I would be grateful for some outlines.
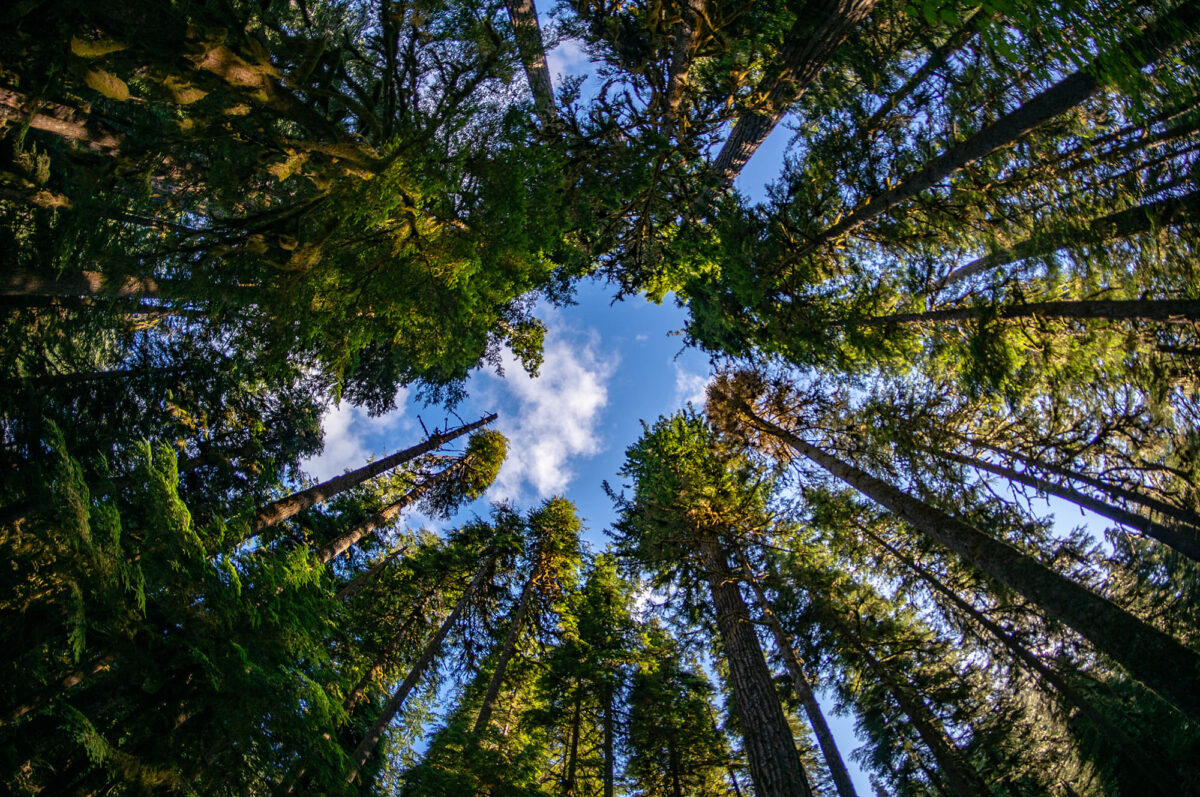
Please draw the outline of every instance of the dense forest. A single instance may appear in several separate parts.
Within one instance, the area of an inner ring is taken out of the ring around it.
[[[569,0],[551,10],[520,0],[11,0],[0,9],[0,760],[0,791],[20,795],[837,795],[1200,795],[1200,3],[1196,0]],[[567,494],[524,505],[487,496],[513,446],[492,414],[460,414],[472,374],[513,362],[535,376],[543,366],[549,309],[570,306],[582,281],[603,281],[612,301],[677,304],[687,319],[680,338],[712,362],[706,402],[645,422],[605,487],[616,512],[611,528],[589,530]],[[387,414],[408,390],[439,417],[383,456],[321,482],[303,469],[326,441],[320,419],[331,405]],[[777,129],[791,138],[761,201],[734,186],[747,163]],[[591,79],[553,76],[547,54],[564,41],[586,52]],[[849,717],[854,738],[831,730],[831,717]]]

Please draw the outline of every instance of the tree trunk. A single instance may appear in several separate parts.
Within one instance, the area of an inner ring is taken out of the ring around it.
[[[682,100],[690,65],[700,40],[701,28],[707,0],[681,0],[681,17],[673,44],[670,70],[666,92],[666,108],[673,114],[677,112]]]
[[[614,797],[615,791],[615,773],[614,738],[615,734],[614,709],[614,697],[612,687],[608,686],[605,691],[604,716],[604,738],[603,742],[604,772],[603,797]]]
[[[936,592],[950,601],[955,607],[998,641],[1010,654],[1018,664],[1040,678],[1069,706],[1077,710],[1091,722],[1109,744],[1111,750],[1124,758],[1145,780],[1145,785],[1157,794],[1173,794],[1176,790],[1172,784],[1163,781],[1170,773],[1163,773],[1159,762],[1153,757],[1149,756],[1141,745],[1082,695],[1064,676],[1037,657],[1001,626],[977,609],[920,564],[861,524],[860,529],[878,545],[910,569]]]
[[[751,777],[758,797],[811,796],[811,791],[789,727],[777,694],[736,576],[731,572],[726,555],[714,533],[708,532],[697,542],[709,587],[724,655],[729,667],[729,676],[739,715]]]
[[[1069,480],[1083,483],[1111,496],[1140,506],[1175,520],[1200,534],[1200,517],[1195,513],[1144,494],[1105,481],[1096,477],[1057,465],[1037,460],[1014,450],[1005,449],[985,442],[956,435],[961,440],[969,445],[983,447],[1001,456],[1021,462],[1028,468],[1034,468]]]
[[[898,90],[889,95],[882,105],[863,125],[863,133],[859,136],[867,144],[885,119],[917,88],[923,84],[932,74],[944,64],[949,56],[961,48],[978,33],[980,23],[991,15],[981,7],[975,9],[959,28],[955,31],[938,47],[931,52],[928,58],[920,68],[910,76]]]
[[[424,442],[324,482],[271,503],[259,510],[251,520],[251,529],[256,532],[281,522],[323,501],[395,467],[439,448],[448,442],[494,421],[498,415],[493,413],[475,422],[444,432],[434,432]]]
[[[426,645],[421,655],[406,677],[387,702],[363,739],[353,752],[351,765],[346,777],[346,783],[351,784],[378,744],[386,728],[399,711],[408,695],[422,678],[426,671],[438,655],[448,633],[458,621],[467,606],[486,578],[496,554],[491,554],[478,568],[472,580],[440,627]]]
[[[736,121],[714,163],[714,167],[726,185],[731,185],[744,166],[782,118],[820,74],[835,51],[867,16],[877,0],[820,0],[805,5],[796,23],[785,36],[783,47],[778,57],[780,65],[766,76],[755,93],[764,96],[764,101],[756,109],[747,109]],[[820,20],[813,28],[813,18]]]
[[[1038,302],[997,307],[989,306],[971,306],[911,313],[899,313],[864,319],[854,322],[866,326],[968,321],[993,317],[1005,319],[1028,318],[1057,318],[1075,320],[1138,321],[1200,321],[1200,299],[1140,299],[1136,300],[1075,300]]]
[[[1033,257],[1047,255],[1070,246],[1085,244],[1096,245],[1194,221],[1200,211],[1200,192],[1193,192],[1181,197],[1172,197],[1121,211],[1088,221],[1085,226],[1025,240],[1006,249],[990,253],[952,271],[940,282],[942,287],[1007,264]]]
[[[348,550],[373,531],[387,526],[403,511],[414,504],[437,484],[463,467],[463,461],[459,460],[413,487],[400,498],[363,522],[351,528],[318,550],[316,556],[321,564],[327,564]]]
[[[548,68],[534,0],[505,0],[509,18],[514,30],[520,56],[535,102],[538,114],[543,124],[547,124],[557,118],[551,78]]]
[[[337,590],[335,597],[340,601],[348,601],[365,587],[370,580],[377,576],[388,563],[409,550],[409,546],[396,546],[366,570]]]
[[[1043,493],[1061,498],[1135,530],[1171,548],[1195,561],[1200,562],[1200,538],[1160,524],[1143,515],[1130,512],[1074,490],[1013,469],[964,455],[935,449],[928,449],[931,454],[1000,476],[1004,478],[1033,488]]]
[[[924,502],[917,499],[806,442],[789,431],[754,414],[744,403],[742,409],[757,428],[786,442],[794,450],[897,515],[993,579],[1039,606],[1049,617],[1073,629],[1136,678],[1193,719],[1200,719],[1200,694],[1193,688],[1200,671],[1200,655],[1167,635],[1003,541],[994,538]]]
[[[534,578],[532,573],[524,584],[518,605],[512,619],[490,680],[473,729],[473,734],[477,739],[482,736],[491,719],[508,664],[515,652],[516,644],[523,627],[523,621],[533,598],[534,588]]]
[[[940,772],[956,795],[971,797],[989,797],[991,792],[979,775],[948,737],[940,720],[933,714],[920,696],[901,683],[884,664],[874,657],[867,648],[851,632],[847,632],[847,640],[867,665],[869,670],[880,680],[895,699],[922,741],[935,757]]]
[[[800,250],[798,257],[809,255],[828,242],[835,240],[939,183],[964,167],[1015,141],[1036,127],[1082,103],[1101,87],[1099,76],[1113,56],[1102,56],[1091,64],[1061,80],[1012,111],[951,148],[896,186],[870,199],[816,236],[812,242]],[[1119,57],[1135,62],[1129,66],[1143,67],[1151,63],[1185,35],[1190,36],[1200,19],[1200,7],[1193,2],[1184,2],[1118,48]]]
[[[580,686],[577,682],[567,764],[566,774],[564,779],[563,790],[564,797],[576,797],[576,778],[582,706],[582,692]]]
[[[792,680],[793,687],[804,708],[835,784],[839,797],[858,797],[835,740],[817,701],[812,687],[787,633],[757,579],[753,576],[749,564],[739,552],[744,579],[752,588],[761,613],[771,632],[780,655],[784,660]]]

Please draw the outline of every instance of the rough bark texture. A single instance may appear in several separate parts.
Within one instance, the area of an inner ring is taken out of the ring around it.
[[[863,325],[880,326],[902,324],[963,321],[994,317],[1005,319],[1028,318],[1056,318],[1076,320],[1137,321],[1200,321],[1200,300],[1188,299],[1148,299],[1144,300],[1077,300],[1038,302],[1000,307],[976,306],[886,315],[860,321]]]
[[[352,755],[353,760],[346,777],[346,783],[353,783],[362,767],[376,748],[386,728],[399,711],[408,695],[419,682],[440,651],[446,637],[456,623],[487,576],[491,565],[491,556],[477,570],[472,580],[440,627],[426,645],[420,656],[404,680],[392,695]]]
[[[1085,717],[1110,743],[1110,747],[1128,761],[1144,779],[1144,784],[1150,793],[1168,795],[1177,790],[1166,781],[1171,775],[1162,771],[1155,758],[1151,757],[1141,745],[1081,694],[1063,675],[1049,666],[1012,636],[1008,631],[973,606],[918,563],[872,532],[864,527],[863,531],[877,544],[914,572],[936,592],[946,598],[959,610],[987,632],[1007,650],[1018,664],[1037,676],[1069,706]]]
[[[514,29],[520,55],[535,102],[539,116],[544,124],[556,118],[556,112],[551,79],[545,55],[536,9],[533,0],[505,0],[510,21]]]
[[[806,442],[784,428],[758,417],[745,408],[752,423],[763,431],[778,437],[799,453],[917,528],[1001,585],[1025,597],[1043,610],[1047,616],[1073,629],[1144,684],[1192,718],[1200,720],[1200,693],[1193,687],[1200,674],[1200,654],[1017,549],[966,524]]]
[[[1138,206],[1090,220],[1085,227],[1029,239],[1002,250],[988,254],[950,272],[940,283],[943,287],[975,275],[1028,258],[1047,255],[1074,245],[1086,244],[1095,245],[1194,221],[1200,208],[1200,192],[1193,192],[1181,197],[1173,197]]]
[[[725,552],[716,538],[710,532],[698,541],[721,638],[722,650],[729,667],[730,679],[744,736],[744,746],[756,794],[760,797],[809,797],[811,791],[753,625],[736,577],[730,569]]]
[[[830,728],[816,699],[814,691],[806,676],[801,662],[787,633],[758,581],[751,572],[748,564],[743,558],[742,567],[745,580],[752,588],[761,613],[774,639],[777,650],[787,666],[795,691],[805,710],[840,797],[857,797],[856,791]]]
[[[494,421],[498,415],[493,413],[473,423],[443,432],[436,432],[423,442],[362,467],[276,501],[262,508],[251,521],[252,530],[257,531],[283,521],[327,499],[411,460],[440,448],[448,442]]]
[[[1185,534],[1156,522],[1148,517],[1125,510],[1074,490],[1042,479],[1033,475],[969,456],[938,450],[931,450],[934,455],[1000,476],[1004,478],[1033,488],[1043,493],[1061,498],[1142,533],[1200,563],[1200,538]]]
[[[488,726],[503,682],[507,666],[515,651],[517,641],[523,628],[523,622],[533,598],[534,588],[534,580],[532,576],[526,581],[516,608],[490,680],[472,732],[477,738],[481,736]]]
[[[684,0],[681,4],[681,17],[673,44],[669,78],[666,93],[668,110],[673,113],[677,111],[682,99],[684,89],[687,83],[687,76],[692,58],[700,38],[702,20],[706,5],[706,0]]]
[[[963,757],[947,736],[941,722],[932,713],[921,698],[900,682],[885,665],[873,656],[866,647],[853,638],[851,633],[851,643],[873,674],[884,684],[934,757],[937,762],[939,772],[945,779],[955,794],[971,797],[989,797],[991,792],[975,770]]]
[[[714,163],[714,167],[728,185],[732,183],[744,166],[786,113],[818,76],[835,51],[867,16],[877,0],[822,0],[806,5],[798,21],[788,33],[779,56],[780,67],[766,78],[756,93],[764,95],[764,100],[755,110],[749,110],[738,118]],[[814,30],[810,27],[814,18],[820,19]]]
[[[808,255],[826,243],[835,240],[937,184],[962,168],[1015,141],[1036,127],[1085,101],[1101,87],[1099,76],[1105,67],[1099,60],[1068,76],[978,132],[952,147],[896,186],[870,199],[821,233],[807,246],[800,251],[799,256]],[[1187,1],[1120,47],[1122,53],[1131,54],[1139,68],[1151,63],[1179,39],[1182,31],[1190,33],[1200,21],[1200,5]]]
[[[604,776],[603,791],[604,797],[614,797],[615,789],[615,772],[614,741],[615,731],[614,708],[614,697],[612,688],[608,687],[605,694],[604,715],[603,721],[604,725],[603,753],[604,757]]]

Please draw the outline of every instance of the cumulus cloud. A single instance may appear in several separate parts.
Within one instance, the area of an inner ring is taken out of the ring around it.
[[[702,407],[705,401],[707,387],[712,378],[711,373],[696,373],[688,370],[675,362],[675,406],[683,406],[689,401],[698,408]]]
[[[412,430],[414,424],[405,414],[407,391],[403,389],[397,395],[395,410],[372,419],[364,409],[345,403],[328,407],[322,418],[322,427],[325,437],[324,448],[320,454],[302,463],[305,472],[318,480],[324,480],[365,464],[372,455],[381,456],[418,441],[406,442],[396,439],[397,435]]]
[[[603,357],[598,353],[599,337],[594,331],[581,342],[576,335],[566,336],[552,331],[547,338],[543,363],[537,378],[530,378],[509,355],[504,361],[505,377],[494,381],[495,396],[503,407],[496,427],[509,438],[509,453],[491,494],[497,498],[516,500],[547,497],[564,491],[575,475],[570,463],[577,458],[593,456],[602,450],[603,442],[598,432],[601,414],[608,401],[608,382],[617,365],[615,357]]]

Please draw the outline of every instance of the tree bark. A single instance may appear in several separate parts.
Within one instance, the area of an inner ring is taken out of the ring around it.
[[[771,632],[777,648],[787,667],[796,693],[804,708],[829,769],[839,797],[857,797],[856,791],[830,728],[816,699],[814,691],[805,674],[800,660],[788,635],[761,586],[750,570],[749,564],[739,552],[744,579],[752,588],[761,613]]]
[[[1132,675],[1192,719],[1200,719],[1200,694],[1193,687],[1200,670],[1200,655],[1171,637],[1003,541],[994,538],[924,502],[917,499],[806,442],[789,431],[757,415],[743,403],[742,408],[753,425],[787,443],[794,450],[897,515],[1006,588],[1013,590],[1041,608],[1049,618],[1069,626]]]
[[[979,23],[991,15],[981,7],[975,9],[959,28],[955,31],[938,47],[931,52],[928,58],[917,71],[913,73],[899,89],[888,96],[882,105],[863,125],[863,132],[860,137],[868,143],[883,121],[890,114],[917,88],[945,63],[948,57],[962,47],[979,32]]]
[[[615,734],[614,709],[614,697],[612,687],[608,686],[605,691],[604,718],[604,737],[603,744],[604,766],[604,774],[603,793],[604,797],[614,797],[615,791],[615,773],[614,738]]]
[[[857,651],[872,673],[885,685],[938,763],[938,768],[955,794],[971,797],[990,797],[991,792],[978,773],[964,758],[961,753],[948,737],[940,720],[935,717],[921,697],[899,682],[890,669],[872,655],[865,645],[855,638],[853,632],[848,632],[847,637],[852,647]]]
[[[730,570],[726,553],[713,532],[707,532],[697,541],[711,597],[743,733],[744,745],[756,794],[760,797],[809,797],[812,793],[762,651],[736,576]]]
[[[969,456],[935,449],[928,449],[932,454],[1033,488],[1043,493],[1061,498],[1135,530],[1171,548],[1195,561],[1200,562],[1200,538],[1160,524],[1145,516],[1130,512],[1074,490],[1016,470]]]
[[[516,644],[523,627],[523,622],[533,598],[534,588],[534,579],[532,574],[524,584],[517,608],[513,616],[490,680],[473,729],[474,736],[479,739],[486,729],[491,718],[505,674],[506,669],[515,651]]]
[[[1094,94],[1101,86],[1099,77],[1110,57],[1102,56],[1096,61],[1064,78],[1017,108],[946,151],[898,185],[870,199],[819,234],[798,253],[798,257],[807,256],[825,244],[848,234],[860,226],[925,191],[964,167],[1015,141],[1038,126],[1082,103]],[[1189,0],[1173,9],[1117,49],[1127,60],[1132,56],[1136,68],[1150,64],[1185,35],[1190,36],[1200,19],[1200,6]]]
[[[534,0],[505,0],[509,18],[514,29],[520,57],[533,95],[538,114],[543,124],[547,124],[557,118],[552,85],[536,10]]]
[[[498,415],[493,413],[473,423],[443,432],[435,432],[421,443],[359,468],[273,502],[260,509],[251,520],[251,529],[256,532],[281,522],[325,500],[413,459],[442,447],[448,442],[494,421]]]
[[[1200,321],[1200,299],[1141,299],[1137,300],[1072,300],[1039,302],[1003,306],[998,308],[990,306],[971,306],[911,313],[899,313],[864,319],[854,322],[867,326],[880,326],[976,320],[991,317],[1006,319],[1027,318],[1056,318],[1076,320],[1137,321]]]
[[[353,752],[352,761],[345,780],[347,784],[352,784],[380,741],[384,731],[399,711],[407,697],[420,680],[438,655],[448,633],[458,621],[476,592],[486,578],[495,555],[491,554],[479,567],[472,580],[438,630],[428,642],[416,663],[385,705],[363,739]]]
[[[1171,775],[1162,772],[1160,763],[1148,754],[1141,745],[1089,701],[1061,674],[1032,653],[999,624],[985,615],[916,561],[861,524],[860,529],[874,542],[910,569],[936,592],[946,598],[960,611],[988,633],[1004,647],[1018,664],[1043,680],[1064,702],[1087,718],[1109,743],[1112,750],[1124,758],[1145,780],[1145,785],[1157,794],[1172,794],[1177,790],[1164,780]]]
[[[1200,517],[1195,513],[1144,494],[1105,481],[1093,476],[1050,463],[1040,461],[1014,450],[998,447],[983,441],[958,436],[960,440],[969,445],[983,447],[999,455],[1020,462],[1028,468],[1034,468],[1069,480],[1083,483],[1111,496],[1140,506],[1180,522],[1200,534]]]
[[[316,556],[321,564],[327,564],[348,550],[373,531],[387,526],[404,510],[412,506],[435,485],[463,467],[461,459],[416,485],[400,498],[363,522],[351,528],[318,550]]]
[[[681,0],[681,17],[673,44],[670,70],[666,92],[667,109],[672,113],[677,113],[687,81],[687,76],[694,53],[700,40],[701,27],[707,0]]]
[[[877,0],[821,0],[806,5],[798,20],[785,36],[784,45],[778,57],[781,65],[765,78],[755,91],[766,98],[757,108],[746,110],[736,121],[714,163],[714,168],[727,185],[731,185],[744,166],[770,134],[776,125],[819,75],[837,49],[870,12]],[[812,19],[819,18],[814,30]]]
[[[582,706],[582,692],[580,686],[577,682],[568,755],[566,775],[564,779],[563,790],[564,797],[576,797],[576,778]]]
[[[973,276],[1011,263],[1034,257],[1047,255],[1074,245],[1087,244],[1095,245],[1194,221],[1200,211],[1200,192],[1193,192],[1181,197],[1172,197],[1110,214],[1090,221],[1085,226],[1025,240],[1006,249],[990,253],[952,271],[939,284],[944,287]]]

